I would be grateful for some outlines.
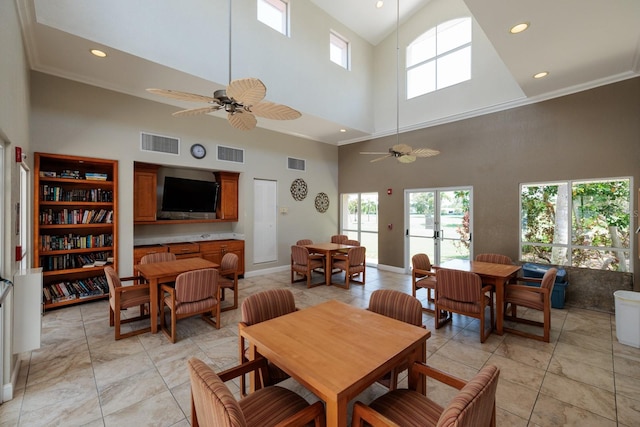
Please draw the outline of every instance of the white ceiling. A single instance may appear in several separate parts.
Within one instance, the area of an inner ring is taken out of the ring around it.
[[[506,108],[574,92],[640,75],[640,0],[482,0],[463,0],[465,4],[495,50],[497,56],[525,97],[504,103],[499,108]],[[149,84],[147,75],[157,80],[182,83],[172,87],[189,88],[203,94],[222,87],[219,82],[225,79],[202,79],[162,65],[160,59],[156,62],[123,52],[113,56],[108,64],[93,61],[79,60],[70,53],[76,49],[86,51],[87,41],[82,35],[53,29],[45,22],[39,22],[34,4],[37,0],[18,0],[20,15],[30,67],[35,70],[156,101],[145,90]],[[375,0],[308,0],[375,46],[395,31],[397,0],[387,0],[381,9],[374,8]],[[381,133],[355,132],[346,136],[335,131],[341,127],[349,127],[344,123],[337,123],[303,112],[303,117],[294,121],[259,120],[258,126],[277,131],[331,144],[338,144],[378,137]],[[400,0],[400,24],[440,0]],[[414,129],[497,109],[495,105],[468,111],[461,110],[436,120],[412,124]],[[510,26],[521,21],[531,22],[531,28],[518,36],[518,41],[507,31]],[[109,7],[110,0],[94,0],[93,4],[83,2],[83,7],[95,7],[102,13]],[[46,3],[47,7],[65,7],[74,12],[74,0],[56,0],[56,4]],[[542,69],[551,72],[544,80],[534,81],[531,76]],[[86,20],[86,15],[76,18]]]

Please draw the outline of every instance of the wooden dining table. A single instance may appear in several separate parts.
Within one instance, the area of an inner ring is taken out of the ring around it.
[[[325,402],[327,427],[347,426],[348,403],[359,394],[393,368],[408,360],[411,365],[415,361],[425,362],[426,358],[426,341],[431,335],[429,330],[406,323],[337,301],[333,300],[240,329],[240,334],[249,341],[253,357],[263,356],[279,367]],[[409,379],[409,388],[425,393],[425,379],[413,374]]]
[[[344,251],[357,246],[348,245],[344,244],[334,243],[326,242],[328,243],[318,243],[303,245],[305,247],[309,250],[310,253],[319,253],[325,255],[325,282],[327,286],[331,285],[332,267],[332,255],[338,252]]]
[[[219,264],[197,257],[162,262],[143,264],[137,264],[135,267],[137,274],[141,276],[149,283],[150,304],[151,333],[157,333],[158,329],[159,288],[159,284],[168,283],[175,281],[178,275],[185,272],[190,271],[209,268],[220,268]]]
[[[451,269],[472,272],[478,274],[484,283],[490,283],[494,285],[496,300],[496,321],[495,330],[499,335],[503,335],[504,299],[504,287],[512,278],[516,276],[522,267],[518,265],[500,264],[469,260],[464,260],[454,259],[433,267],[435,271],[440,268],[445,269]]]

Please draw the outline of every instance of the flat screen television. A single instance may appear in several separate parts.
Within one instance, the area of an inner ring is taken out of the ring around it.
[[[192,212],[215,213],[221,186],[216,182],[173,177],[165,176],[164,183],[162,203],[162,211],[171,212]]]

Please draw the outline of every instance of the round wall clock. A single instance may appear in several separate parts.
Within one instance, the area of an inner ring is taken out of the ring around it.
[[[329,199],[327,194],[323,192],[319,193],[318,193],[315,199],[315,207],[318,212],[323,213],[327,211],[329,206]]]
[[[205,147],[201,144],[193,144],[190,149],[190,152],[193,157],[197,159],[201,159],[205,157],[206,155],[206,151]]]
[[[293,181],[291,185],[290,191],[293,198],[298,201],[301,201],[306,198],[308,190],[306,182],[302,179],[298,178]]]

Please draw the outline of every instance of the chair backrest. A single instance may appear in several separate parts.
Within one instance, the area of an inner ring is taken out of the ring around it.
[[[557,273],[557,269],[555,268],[551,268],[547,270],[543,276],[541,283],[541,288],[545,288],[549,289],[549,294],[551,295],[553,291],[553,289],[555,282]],[[539,298],[543,299],[543,295],[541,293]]]
[[[432,267],[430,260],[427,254],[421,253],[417,253],[419,254],[415,254],[412,258],[412,265],[413,269],[416,269],[430,271]]]
[[[144,255],[140,260],[140,264],[144,264],[162,262],[171,261],[176,260],[176,254],[169,252],[159,252],[157,253],[152,253]]]
[[[284,289],[270,289],[248,296],[243,302],[241,308],[242,321],[247,325],[252,325],[296,311],[294,295],[290,290]]]
[[[352,240],[348,239],[344,242],[345,245],[356,246],[360,246],[360,242],[356,240]]]
[[[371,295],[368,310],[403,322],[418,326],[422,326],[422,307],[420,301],[416,298],[400,291],[388,289],[377,289]]]
[[[436,273],[436,293],[439,297],[443,297],[447,299],[462,302],[471,302],[475,303],[479,302],[482,294],[482,282],[480,277],[475,273],[457,270],[445,269],[438,269]]]
[[[231,252],[227,252],[221,259],[220,268],[220,273],[224,275],[235,273],[238,269],[239,258],[237,254]]]
[[[349,266],[356,266],[365,264],[366,252],[366,248],[362,246],[351,248],[348,250],[348,254]]]
[[[493,365],[487,365],[478,372],[458,393],[444,410],[439,419],[437,425],[439,427],[447,427],[451,426],[464,427],[489,426],[494,415],[495,407],[495,397],[500,369]]]
[[[343,244],[348,240],[348,236],[346,235],[335,235],[331,236],[331,243],[336,243]]]
[[[192,420],[195,416],[199,425],[204,427],[213,426],[226,426],[241,427],[246,425],[246,420],[238,403],[231,392],[225,384],[211,368],[199,359],[191,357],[188,361],[192,398],[192,403],[195,414],[192,413]]]
[[[301,239],[296,242],[296,245],[300,246],[313,244],[313,241],[310,239]]]
[[[475,259],[476,261],[493,263],[500,264],[512,265],[513,264],[512,260],[508,256],[500,254],[488,253],[478,254]]]
[[[175,284],[176,294],[176,300],[181,303],[186,302],[195,302],[204,300],[210,298],[217,298],[218,277],[219,273],[217,269],[210,268],[206,269],[194,270],[182,273],[177,276]]]
[[[304,266],[308,265],[309,261],[309,250],[305,247],[295,245],[291,247],[291,252],[292,260],[293,264]]]
[[[121,282],[118,275],[117,274],[114,269],[110,266],[106,266],[104,267],[104,271],[108,284],[109,288],[111,292],[109,293],[113,294],[114,290],[114,288],[120,287],[121,286]]]

